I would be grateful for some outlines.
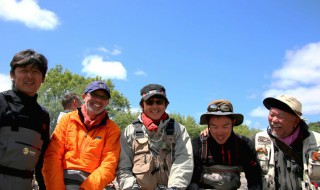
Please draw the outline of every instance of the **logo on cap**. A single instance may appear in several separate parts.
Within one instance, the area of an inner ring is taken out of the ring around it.
[[[142,93],[142,98],[143,98],[150,94],[156,94],[154,93],[158,94],[161,94],[165,96],[166,96],[166,93],[164,91],[160,90],[151,90],[147,92],[143,94]]]

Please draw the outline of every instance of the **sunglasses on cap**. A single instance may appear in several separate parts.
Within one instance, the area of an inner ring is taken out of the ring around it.
[[[232,110],[229,105],[225,104],[218,105],[214,104],[213,104],[209,106],[208,107],[208,112],[215,112],[219,111],[224,112],[232,112]]]
[[[154,103],[158,105],[162,105],[166,102],[165,101],[164,99],[159,99],[155,100],[150,98],[148,99],[144,102],[148,105],[153,105]]]

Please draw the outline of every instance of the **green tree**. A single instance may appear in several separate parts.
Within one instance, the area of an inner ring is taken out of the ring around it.
[[[238,125],[240,126],[235,126],[234,128],[234,132],[241,135],[245,136],[249,138],[251,137],[258,132],[262,131],[261,130],[253,128],[249,129],[250,128],[246,125]]]
[[[320,122],[310,122],[308,125],[310,130],[315,131],[320,133]]]
[[[176,121],[185,126],[191,138],[192,139],[198,136],[203,129],[207,127],[200,126],[193,117],[188,115],[189,116],[182,116],[181,114],[177,113],[171,113],[170,116],[172,118]]]
[[[111,80],[103,80],[100,76],[94,77],[84,77],[77,74],[73,74],[68,70],[63,70],[63,67],[60,65],[56,65],[55,67],[50,69],[47,73],[45,81],[40,88],[38,92],[39,97],[38,100],[41,105],[45,106],[49,113],[50,117],[50,127],[52,132],[56,124],[56,121],[60,111],[63,111],[63,108],[61,104],[61,100],[64,95],[69,92],[73,92],[77,93],[80,97],[83,92],[88,84],[96,80],[100,80],[106,83],[110,89],[111,93],[111,98],[109,104],[106,109],[107,109],[110,118],[114,118],[118,113],[126,112],[124,111],[129,110],[130,106],[129,101],[118,91],[114,89],[114,86]]]
[[[134,113],[130,112],[131,111],[128,111],[124,112],[120,112],[113,118],[114,122],[116,122],[121,129],[122,130],[126,129],[124,128],[126,127],[130,124],[131,124],[133,120],[134,120],[138,117],[139,113],[138,112]]]

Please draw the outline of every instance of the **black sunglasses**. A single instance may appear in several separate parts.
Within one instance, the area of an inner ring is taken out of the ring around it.
[[[153,105],[154,103],[158,105],[162,105],[166,102],[165,101],[164,99],[160,99],[154,100],[150,98],[148,99],[144,102],[148,105]]]
[[[213,104],[209,106],[207,110],[209,111],[207,112],[215,112],[219,111],[224,112],[232,112],[232,110],[229,105],[225,104],[219,105]]]

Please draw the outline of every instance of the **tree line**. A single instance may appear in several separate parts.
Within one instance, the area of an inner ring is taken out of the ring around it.
[[[111,93],[111,97],[109,104],[106,108],[110,118],[116,122],[121,129],[123,129],[137,117],[139,113],[131,111],[129,101],[122,93],[115,89],[115,87],[111,80],[104,80],[100,77],[86,77],[76,74],[74,74],[60,65],[56,65],[55,67],[50,69],[47,73],[45,81],[40,88],[38,92],[39,97],[38,98],[39,103],[45,107],[49,113],[50,117],[50,132],[52,133],[55,127],[59,113],[63,108],[61,104],[61,100],[66,93],[75,92],[80,97],[87,85],[93,81],[100,80],[106,83],[110,89]],[[178,113],[170,113],[170,117],[174,118],[177,121],[185,126],[192,139],[199,135],[201,131],[208,126],[198,124],[192,116],[183,116]],[[234,131],[239,134],[249,137],[262,130],[247,127],[246,125],[241,125],[234,128]],[[320,121],[315,123],[309,123],[309,128],[320,133]]]

